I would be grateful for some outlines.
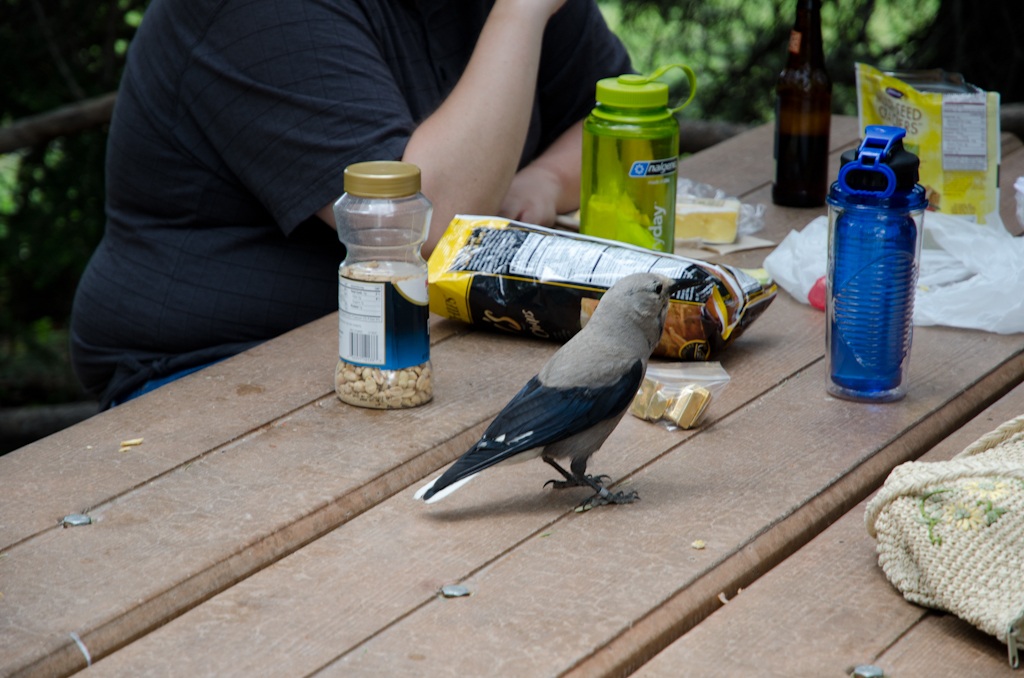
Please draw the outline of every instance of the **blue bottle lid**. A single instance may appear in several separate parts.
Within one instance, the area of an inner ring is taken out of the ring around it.
[[[849,150],[842,154],[838,180],[832,185],[829,198],[830,202],[882,207],[906,207],[911,209],[922,208],[926,205],[923,188],[918,185],[920,160],[916,155],[904,148],[902,141],[906,134],[906,129],[889,126],[870,125],[865,128],[865,138],[858,148]]]

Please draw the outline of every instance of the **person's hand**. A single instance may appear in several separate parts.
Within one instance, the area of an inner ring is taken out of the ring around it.
[[[567,130],[533,162],[515,174],[498,212],[499,216],[545,226],[554,226],[557,215],[575,211],[579,206],[583,123],[582,119]]]
[[[516,174],[497,215],[515,220],[549,227],[554,225],[557,212],[557,208],[562,189],[558,176],[542,167],[529,166]]]

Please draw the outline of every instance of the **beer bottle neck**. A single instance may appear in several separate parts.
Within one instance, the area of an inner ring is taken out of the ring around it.
[[[807,66],[814,68],[824,68],[824,61],[820,14],[821,6],[821,0],[797,0],[796,19],[790,38],[788,68],[796,68]]]

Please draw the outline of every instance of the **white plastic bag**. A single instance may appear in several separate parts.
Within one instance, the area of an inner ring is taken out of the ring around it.
[[[943,325],[984,330],[1004,334],[1024,332],[1024,238],[1015,238],[1003,229],[980,226],[952,216],[930,212],[925,215],[925,227],[940,247],[963,266],[959,279],[946,284],[923,285],[933,273],[922,258],[921,278],[915,300],[914,325]],[[947,274],[953,271],[947,267]]]
[[[928,239],[942,249],[925,249],[922,253],[918,290],[915,299],[914,325],[945,325],[1008,334],[1024,331],[1024,238],[1014,238],[1004,229],[978,225],[957,217],[934,212],[925,212],[924,225]],[[765,260],[764,267],[776,282],[800,302],[808,304],[808,293],[818,279],[826,274],[827,263],[828,221],[826,217],[817,217],[800,232],[792,231]]]
[[[800,302],[808,303],[808,294],[816,281],[826,275],[828,244],[828,217],[820,216],[811,221],[802,231],[791,230],[784,240],[764,259],[764,267],[778,284]]]

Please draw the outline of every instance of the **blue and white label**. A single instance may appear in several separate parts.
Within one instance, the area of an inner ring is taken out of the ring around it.
[[[378,367],[388,370],[404,369],[429,361],[428,290],[426,275],[380,282],[356,280],[339,275],[339,357],[345,362],[357,365]]]
[[[635,161],[631,166],[629,170],[628,176],[632,178],[640,178],[652,176],[662,176],[672,174],[677,171],[677,158],[672,158],[650,161]]]
[[[385,364],[386,356],[385,332],[386,328],[386,313],[385,304],[386,290],[385,283],[363,282],[340,277],[339,282],[339,357],[347,362],[379,366]]]

